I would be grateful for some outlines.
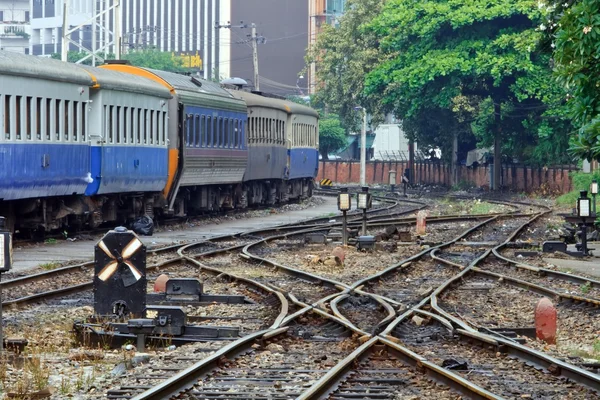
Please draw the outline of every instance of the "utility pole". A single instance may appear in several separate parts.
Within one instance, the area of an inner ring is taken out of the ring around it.
[[[253,56],[253,60],[254,80],[255,91],[260,91],[259,72],[258,47],[259,42],[262,44],[266,43],[266,38],[262,36],[257,35],[256,23],[250,23],[251,35],[247,35],[250,39]],[[218,23],[215,24],[215,29],[222,29],[220,28],[230,29],[234,28],[247,29],[249,26],[241,20],[240,25],[234,26],[229,23],[222,25]],[[245,40],[243,43],[248,44]]]
[[[365,108],[363,108],[363,123],[361,133],[361,140],[360,163],[360,176],[361,186],[364,187],[366,186],[366,139],[367,117],[367,113]]]
[[[252,31],[251,29],[252,34],[251,38],[252,42],[253,56],[254,78],[255,90],[260,91],[258,60],[257,37],[257,36],[255,23],[252,23],[251,25]]]

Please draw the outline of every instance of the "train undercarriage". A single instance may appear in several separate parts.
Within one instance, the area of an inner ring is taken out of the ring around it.
[[[172,210],[168,210],[167,204],[161,193],[146,193],[87,197],[78,195],[61,197],[0,202],[0,215],[6,217],[8,228],[21,236],[36,239],[43,239],[46,234],[52,232],[66,232],[71,234],[81,230],[94,229],[103,226],[128,225],[136,219],[145,216],[160,220],[169,217],[183,217],[212,214],[224,211],[269,206],[304,200],[312,196],[313,186],[312,178],[289,181],[254,181],[241,184],[188,187],[180,189]]]

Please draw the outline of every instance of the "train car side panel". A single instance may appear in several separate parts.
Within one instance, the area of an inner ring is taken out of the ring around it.
[[[77,83],[52,81],[7,75],[0,71],[0,199],[9,200],[83,194],[87,185],[87,177],[90,172],[90,157],[87,142],[87,125],[86,118],[89,89]]]

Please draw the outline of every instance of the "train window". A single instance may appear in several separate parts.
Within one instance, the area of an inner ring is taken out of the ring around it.
[[[129,107],[124,107],[123,110],[123,139],[123,143],[131,143],[130,138],[130,116]]]
[[[212,119],[209,115],[206,118],[206,147],[212,147],[213,134],[212,123]]]
[[[239,134],[240,136],[239,127],[239,123],[240,121],[236,119],[237,120],[233,120],[233,137],[234,141],[233,144],[233,148],[239,148]]]
[[[10,140],[11,126],[11,118],[10,105],[12,97],[13,96],[7,95],[1,97],[2,98],[4,103],[3,107],[4,115],[3,122],[4,120],[4,132],[6,140]]]
[[[122,107],[116,105],[115,110],[116,115],[115,118],[115,123],[116,121],[115,130],[115,143],[121,143],[121,127],[122,111]]]
[[[161,116],[162,112],[156,109],[155,114],[156,136],[156,143],[157,145],[161,145],[162,143],[161,139],[162,135],[161,130]]]
[[[135,114],[134,119],[134,130],[136,134],[137,140],[137,144],[141,144],[141,131],[142,127],[141,122],[141,109],[137,108],[134,111]]]
[[[162,114],[162,137],[163,145],[166,145],[167,143],[167,133],[168,129],[167,122],[168,120],[166,111],[163,111]]]
[[[51,120],[51,116],[53,115],[52,110],[52,105],[53,103],[51,99],[46,99],[45,110],[45,117],[46,115],[45,123],[46,121],[45,128],[46,140],[49,141],[51,140],[51,129],[52,125]]]
[[[223,147],[228,148],[230,144],[230,138],[229,119],[225,118],[223,121],[223,126],[224,130],[223,135]]]
[[[194,135],[195,139],[194,143],[195,147],[201,147],[202,143],[201,121],[200,116],[201,115],[194,115],[194,130],[195,134]]]
[[[150,123],[149,132],[149,144],[155,144],[156,135],[155,126],[155,111],[153,110],[149,110],[149,125]]]
[[[115,135],[116,131],[115,126],[116,121],[115,117],[116,115],[116,111],[114,106],[109,106],[108,119],[109,140],[108,141],[109,143],[114,144],[115,142]]]
[[[81,139],[84,143],[85,142],[87,138],[87,111],[88,113],[87,107],[87,103],[83,102],[81,104]]]
[[[32,97],[28,96],[27,96],[25,100],[25,110],[24,115],[25,119],[24,124],[25,132],[25,136],[27,140],[31,140],[32,139],[31,130],[31,122],[32,114],[31,110],[32,104]]]
[[[22,100],[23,100],[22,96],[16,96],[15,118],[16,126],[16,140],[21,140],[21,136],[22,132],[21,133],[22,125],[22,118],[21,114],[22,110]]]
[[[72,119],[73,131],[73,141],[77,142],[79,138],[78,139],[79,131],[79,124],[80,122],[78,116],[79,118],[79,102],[74,101],[76,102],[73,102]]]
[[[230,148],[234,148],[236,140],[235,137],[236,134],[234,125],[234,121],[233,119],[229,119],[229,135],[230,137],[229,142],[229,146]]]
[[[187,147],[189,147],[192,145],[193,137],[193,132],[191,132],[190,121],[190,119],[189,114],[186,118],[185,124],[186,142],[185,142]]]

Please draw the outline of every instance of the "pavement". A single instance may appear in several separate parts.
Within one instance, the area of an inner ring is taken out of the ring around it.
[[[323,197],[324,203],[301,210],[293,210],[280,211],[272,214],[267,211],[263,215],[241,219],[222,220],[217,223],[202,224],[202,221],[197,222],[198,226],[187,228],[181,230],[157,232],[151,237],[139,237],[147,247],[156,247],[179,243],[197,241],[221,235],[233,234],[255,229],[269,228],[298,222],[307,219],[326,216],[332,213],[338,214],[337,199],[333,197]],[[96,240],[89,240],[85,241],[59,241],[55,243],[41,243],[37,245],[13,249],[13,272],[31,269],[47,263],[62,263],[70,261],[87,261],[93,259]]]
[[[567,271],[571,271],[575,273],[583,273],[600,278],[600,242],[588,242],[588,249],[596,249],[590,252],[591,257],[578,259],[564,259],[549,257],[544,257],[543,260],[548,263],[554,265]],[[576,251],[575,245],[568,245],[568,251]]]

